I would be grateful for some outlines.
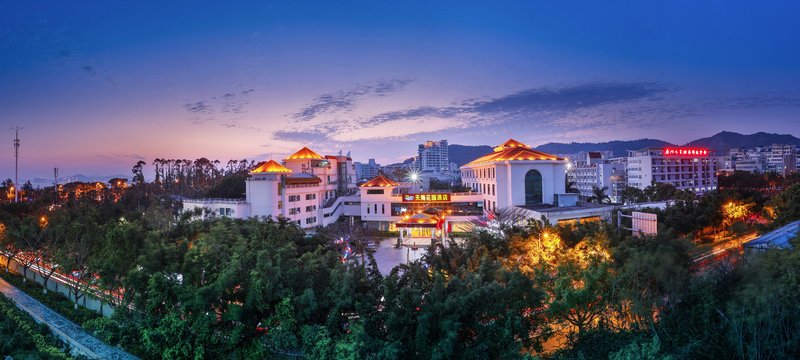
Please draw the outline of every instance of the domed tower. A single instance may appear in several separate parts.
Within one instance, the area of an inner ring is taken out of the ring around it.
[[[257,217],[265,217],[269,216],[276,217],[283,215],[285,202],[282,184],[286,175],[292,173],[292,170],[272,160],[270,160],[261,164],[255,169],[249,173],[249,176],[246,181],[246,197],[247,201],[250,205],[250,216]]]

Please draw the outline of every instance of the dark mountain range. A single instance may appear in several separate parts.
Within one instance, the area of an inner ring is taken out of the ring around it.
[[[493,147],[485,145],[480,145],[474,146],[452,144],[448,146],[449,160],[452,163],[456,163],[459,167],[477,158],[492,152],[493,151]]]
[[[733,132],[723,131],[712,136],[695,140],[683,145],[690,147],[703,147],[716,150],[719,155],[726,154],[730,148],[753,148],[759,146],[766,146],[774,144],[791,144],[800,146],[800,138],[787,134],[776,134],[760,132],[754,134],[746,135]],[[640,139],[627,141],[613,141],[597,143],[547,143],[534,148],[537,150],[552,154],[572,154],[584,151],[601,151],[612,150],[615,156],[627,156],[627,150],[637,150],[649,147],[679,146],[662,140],[654,139]],[[492,151],[492,146],[470,146],[451,144],[449,148],[450,161],[456,163],[460,166]]]
[[[760,132],[749,135],[745,135],[733,132],[723,131],[710,137],[698,139],[686,144],[688,146],[704,147],[716,150],[718,154],[725,154],[731,148],[753,148],[759,146],[766,146],[774,144],[787,144],[800,146],[800,139],[794,136],[787,134],[776,134]]]
[[[572,154],[584,151],[605,151],[609,150],[613,151],[614,156],[627,156],[627,150],[638,150],[650,147],[656,147],[675,146],[675,145],[665,141],[654,139],[638,139],[640,140],[622,141],[613,141],[598,143],[547,143],[534,148],[537,150],[552,154]]]

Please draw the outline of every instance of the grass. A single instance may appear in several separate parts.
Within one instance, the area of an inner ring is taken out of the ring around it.
[[[73,302],[60,293],[54,291],[50,291],[46,294],[42,293],[43,288],[41,284],[29,279],[24,283],[22,276],[18,274],[10,272],[0,271],[0,276],[11,284],[56,312],[67,318],[73,322],[81,326],[87,321],[101,317],[103,316],[79,305],[75,310]]]

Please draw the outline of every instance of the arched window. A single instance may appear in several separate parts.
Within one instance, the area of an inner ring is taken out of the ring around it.
[[[536,170],[531,170],[526,173],[525,178],[525,205],[530,206],[540,204],[543,202],[542,185],[542,176],[540,172]]]

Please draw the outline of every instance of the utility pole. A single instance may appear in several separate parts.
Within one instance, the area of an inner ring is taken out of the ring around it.
[[[59,169],[56,167],[54,167],[54,191],[55,195],[54,200],[54,204],[57,204],[58,202],[58,175]]]
[[[20,143],[19,136],[19,130],[24,128],[17,126],[12,128],[15,132],[14,149],[15,147],[15,175],[14,186],[15,202],[19,202],[19,198],[18,194],[19,192],[18,173],[18,159]]]

